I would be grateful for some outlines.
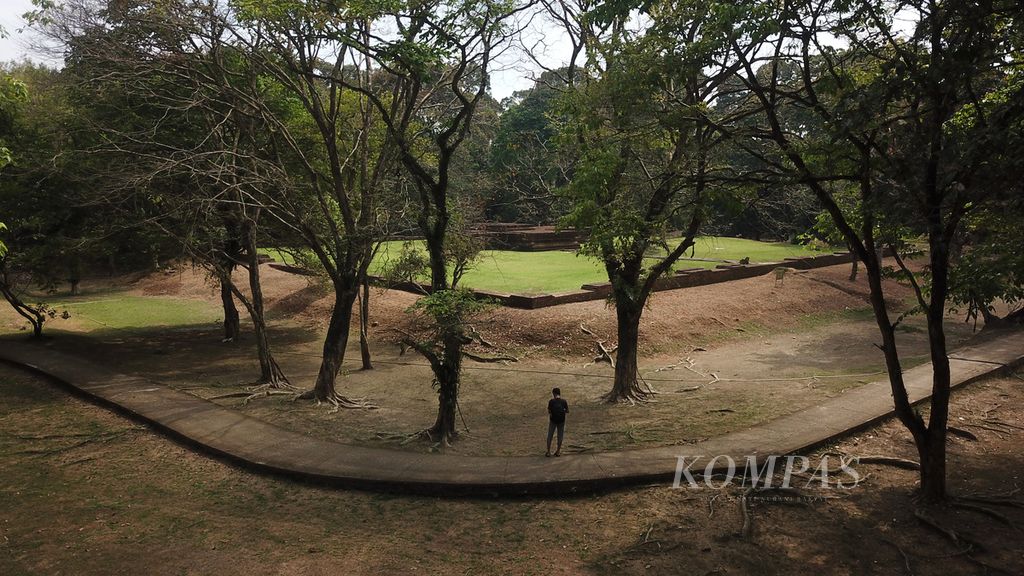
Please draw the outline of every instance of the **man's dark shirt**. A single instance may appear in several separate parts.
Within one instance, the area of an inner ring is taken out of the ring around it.
[[[561,398],[553,398],[549,400],[548,409],[551,422],[558,423],[564,423],[569,409],[567,401]]]

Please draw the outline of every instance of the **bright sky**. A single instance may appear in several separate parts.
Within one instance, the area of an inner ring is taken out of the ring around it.
[[[25,23],[21,15],[33,9],[31,0],[0,0],[0,24],[7,32],[7,38],[0,38],[0,62],[16,61],[28,57],[34,60],[43,60],[43,58],[33,55],[28,40],[28,33],[19,35],[18,30],[24,27]]]

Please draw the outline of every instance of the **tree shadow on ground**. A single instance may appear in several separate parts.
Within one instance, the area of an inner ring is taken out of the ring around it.
[[[51,330],[41,342],[44,346],[81,357],[94,362],[115,366],[116,371],[177,385],[191,381],[206,387],[234,387],[251,383],[260,374],[255,339],[250,329],[243,323],[242,336],[235,342],[222,342],[222,330],[205,324],[137,329],[111,329],[97,330],[86,333]],[[315,351],[320,338],[315,332],[300,327],[286,325],[270,327],[271,350],[284,352],[291,349]],[[289,369],[298,366],[285,358],[286,354],[280,354],[279,362],[288,374]],[[0,343],[5,339],[25,341],[24,335],[0,335]]]
[[[1019,506],[979,504],[992,513],[950,505],[931,507],[925,513],[939,525],[953,529],[963,539],[959,544],[915,516],[917,473],[885,466],[863,465],[856,468],[867,479],[852,490],[805,490],[809,495],[829,498],[821,501],[755,502],[748,508],[752,529],[746,538],[742,534],[744,519],[739,499],[743,489],[681,489],[666,497],[667,507],[652,514],[632,545],[594,560],[589,564],[593,574],[768,574],[799,574],[814,573],[848,575],[882,574],[947,575],[1024,573],[1024,510]],[[949,490],[953,496],[979,495],[1020,497],[1024,459],[1012,438],[990,435],[974,442],[954,438],[950,445]],[[896,423],[891,421],[861,437],[844,440],[839,450],[862,455],[883,453],[914,459],[913,445]]]

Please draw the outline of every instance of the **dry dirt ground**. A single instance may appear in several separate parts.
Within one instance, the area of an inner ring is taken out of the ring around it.
[[[604,404],[598,400],[611,386],[611,366],[593,363],[594,338],[580,330],[581,325],[614,346],[614,312],[601,302],[580,303],[532,311],[497,309],[475,325],[503,351],[519,355],[521,362],[505,365],[467,363],[460,402],[464,438],[451,449],[456,453],[479,455],[540,453],[546,428],[545,406],[552,387],[559,386],[571,405],[567,452],[684,444],[747,427],[807,407],[882,376],[883,357],[873,345],[878,333],[867,307],[865,282],[848,283],[846,265],[789,275],[781,286],[772,275],[711,286],[657,293],[643,321],[641,371],[648,384],[660,392],[655,403],[638,406]],[[295,403],[282,396],[258,399],[243,406],[236,396],[216,401],[283,426],[341,441],[421,451],[431,448],[428,442],[403,443],[404,436],[431,425],[437,407],[429,369],[416,354],[399,355],[394,329],[410,324],[405,310],[416,296],[391,290],[373,296],[375,370],[362,372],[351,354],[338,387],[344,394],[374,402],[379,410],[333,412],[306,402]],[[252,340],[222,345],[216,327],[82,332],[55,321],[64,330],[47,344],[209,399],[242,391],[257,373]],[[299,387],[312,386],[318,368],[320,340],[331,298],[306,279],[264,267],[275,351],[287,375]],[[133,283],[131,294],[217,301],[201,275],[188,271],[148,276]],[[926,337],[919,319],[909,318],[901,330],[900,341],[906,367],[927,361]],[[953,317],[949,323],[951,347],[971,336],[972,327]],[[908,295],[906,289],[892,282],[888,287],[897,308]]]
[[[954,437],[950,443],[950,487],[955,495],[984,494],[1009,498],[1001,505],[983,505],[986,511],[942,506],[928,513],[938,524],[955,529],[962,539],[957,544],[913,516],[916,473],[887,466],[858,465],[865,482],[850,490],[799,487],[815,499],[785,503],[757,500],[750,506],[751,532],[745,537],[738,489],[676,489],[662,485],[567,498],[497,500],[428,498],[338,490],[256,475],[187,449],[127,419],[77,399],[61,388],[16,369],[0,365],[0,536],[0,574],[221,574],[342,575],[475,574],[607,575],[654,574],[737,575],[753,574],[922,575],[1024,574],[1021,440],[1024,435],[1024,383],[1019,375],[981,381],[953,393],[952,418],[959,428],[975,433],[977,442]],[[914,458],[907,432],[891,420],[827,448],[855,455],[883,455]]]

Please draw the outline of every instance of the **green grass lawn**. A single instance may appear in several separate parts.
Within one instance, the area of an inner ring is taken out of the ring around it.
[[[197,300],[163,297],[132,296],[121,293],[111,292],[75,298],[63,298],[46,301],[60,312],[66,310],[70,313],[71,319],[83,329],[90,330],[143,328],[157,326],[182,326],[214,323],[222,318],[222,310],[213,303]],[[61,329],[61,319],[54,319],[47,322],[47,327]]]
[[[582,284],[608,281],[603,266],[596,260],[564,251],[520,252],[487,250],[482,252],[479,259],[466,274],[463,283],[467,287],[498,292],[532,294],[578,290]],[[717,237],[703,237],[698,240],[693,253],[680,261],[676,268],[698,267],[713,268],[725,260],[739,260],[749,256],[751,263],[779,261],[787,257],[811,256],[820,253],[803,246],[784,243],[767,243],[744,239]],[[403,243],[395,241],[386,243],[380,249],[371,268],[371,273],[379,273],[399,252]],[[712,259],[717,261],[707,261],[699,259]]]
[[[802,245],[797,245],[781,242],[777,243],[761,242],[747,239],[722,237],[700,237],[696,241],[693,258],[700,258],[730,260],[738,260],[748,256],[752,263],[781,261],[785,257],[802,257],[818,255],[822,253]]]

